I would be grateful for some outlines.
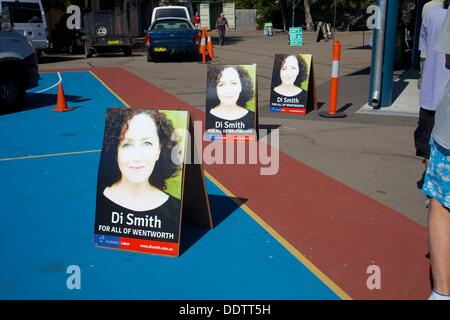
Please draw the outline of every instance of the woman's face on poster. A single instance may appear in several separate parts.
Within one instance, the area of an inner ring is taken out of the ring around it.
[[[281,67],[280,72],[280,77],[283,84],[290,85],[294,84],[299,74],[299,66],[296,57],[292,56],[288,56],[284,61],[284,62]]]
[[[156,124],[152,118],[146,114],[139,114],[128,120],[128,129],[118,147],[118,165],[122,174],[122,178],[132,183],[141,183],[147,181],[152,173],[160,154],[160,147]]]
[[[222,73],[219,80],[217,84],[217,95],[222,105],[235,105],[239,98],[240,94],[242,90],[242,84],[238,73],[236,69],[232,68],[226,68]]]

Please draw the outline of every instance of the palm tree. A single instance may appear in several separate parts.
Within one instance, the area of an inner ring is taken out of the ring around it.
[[[311,13],[309,0],[304,0],[305,18],[306,26],[306,30],[309,31],[314,31],[314,24],[313,19]]]
[[[287,20],[288,10],[288,0],[281,0],[281,11],[282,15],[283,29],[285,32],[287,29],[287,24],[288,18]]]

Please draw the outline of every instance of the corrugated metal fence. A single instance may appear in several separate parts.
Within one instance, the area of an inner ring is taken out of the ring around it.
[[[255,30],[257,26],[255,21],[256,17],[256,9],[237,9],[235,10],[236,20],[236,29],[251,29]]]

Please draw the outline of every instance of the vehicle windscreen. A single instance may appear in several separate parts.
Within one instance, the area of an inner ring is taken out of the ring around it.
[[[155,14],[155,19],[171,17],[175,17],[188,18],[186,15],[186,11],[184,9],[180,9],[174,8],[176,9],[169,9],[157,10]]]
[[[159,21],[155,22],[151,30],[160,31],[166,31],[185,30],[189,30],[193,29],[191,25],[188,22],[179,20],[162,20],[164,21]]]
[[[2,9],[8,7],[12,22],[15,23],[42,23],[43,21],[42,15],[40,9],[39,4],[35,3],[30,3],[8,2],[2,2]]]

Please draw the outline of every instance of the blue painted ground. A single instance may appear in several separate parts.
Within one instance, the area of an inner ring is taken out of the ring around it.
[[[124,105],[116,98],[89,73],[70,72],[62,73],[64,90],[69,106],[77,109],[68,113],[59,113],[51,112],[55,107],[58,88],[56,87],[40,94],[27,94],[25,111],[1,115],[0,126],[0,158],[28,155],[62,153],[60,152],[98,149],[101,145],[104,127],[104,121],[107,108]],[[37,92],[49,87],[58,82],[57,74],[42,73],[39,88],[35,88],[31,92]],[[13,135],[14,143],[8,142]]]
[[[0,175],[4,182],[0,198],[2,205],[0,231],[0,299],[339,299],[335,294],[209,180],[207,186],[216,227],[209,231],[200,228],[184,227],[182,233],[183,252],[179,259],[95,248],[93,242],[96,184],[99,152],[83,154],[7,161],[0,161]],[[78,109],[70,113],[56,114],[49,112],[54,105],[44,106],[13,114],[0,116],[0,158],[88,150],[101,148],[105,108],[121,105],[113,95],[88,73],[63,74],[65,94],[78,95],[82,101]],[[66,268],[74,264],[81,268],[81,290],[68,290]],[[42,88],[56,78],[54,74],[44,74]]]

